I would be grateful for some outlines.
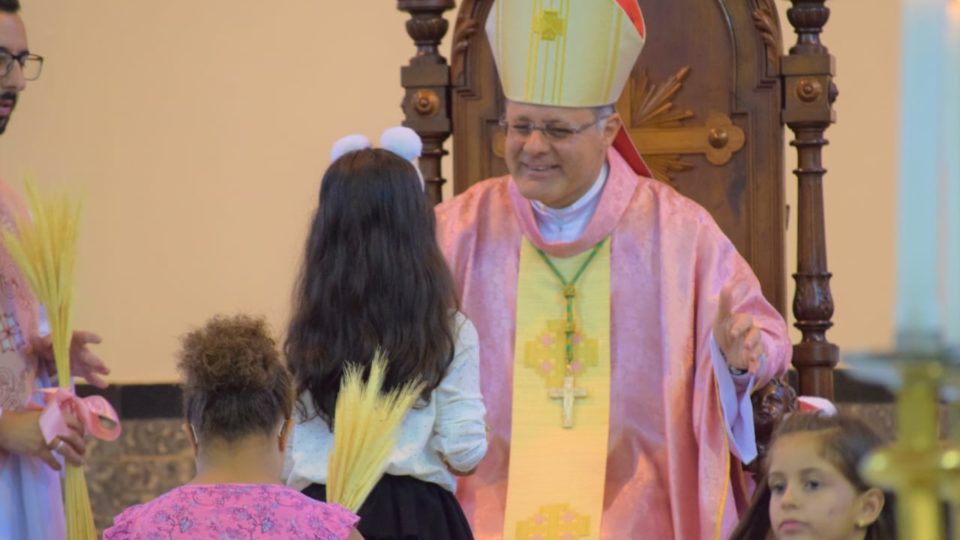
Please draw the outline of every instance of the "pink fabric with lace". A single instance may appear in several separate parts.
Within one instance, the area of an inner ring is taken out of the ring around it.
[[[11,257],[0,242],[0,324],[0,405],[6,411],[21,411],[27,408],[43,409],[44,399],[38,391],[50,385],[50,375],[36,358],[24,353],[25,347],[39,333],[41,320],[37,302],[26,279],[21,273]],[[30,538],[63,539],[66,534],[59,474],[39,459],[28,455],[12,455],[0,449],[0,538]],[[28,214],[22,198],[8,185],[0,180],[0,229],[15,232],[17,219],[26,219]]]
[[[43,369],[34,357],[22,353],[23,349],[37,334],[38,324],[37,303],[29,284],[0,240],[0,317],[3,317],[0,339],[0,406],[5,410],[22,410],[30,404],[39,371]],[[27,211],[19,195],[4,182],[0,180],[0,230],[17,232],[17,219],[27,218]],[[5,463],[9,454],[0,449],[0,468]]]
[[[0,407],[6,410],[22,410],[31,400],[39,370],[43,369],[34,357],[22,354],[23,347],[38,334],[38,305],[27,281],[8,252],[0,241],[0,314],[3,318],[0,345],[3,355],[0,359]],[[19,195],[6,182],[0,181],[0,230],[17,232],[16,221],[27,217],[27,211]],[[7,453],[0,449],[0,467],[6,461]]]
[[[316,501],[290,488],[279,485],[257,484],[217,484],[213,485],[186,485],[175,489],[147,503],[129,508],[114,519],[114,526],[104,532],[104,540],[151,539],[214,539],[229,538],[342,540],[347,538],[359,519],[356,515],[339,506]]]
[[[11,300],[17,321],[24,334],[24,338],[28,344],[31,337],[36,336],[38,325],[38,304],[25,277],[21,273],[12,258],[5,249],[0,248],[0,277],[3,281],[3,291],[5,298]],[[16,222],[18,218],[25,219],[29,216],[27,209],[19,195],[5,182],[0,181],[0,224],[4,230],[17,231]]]

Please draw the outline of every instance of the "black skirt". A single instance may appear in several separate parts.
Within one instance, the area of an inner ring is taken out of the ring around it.
[[[409,476],[384,475],[372,491],[358,512],[360,519],[357,528],[366,540],[474,540],[463,511],[452,493],[436,484],[419,480]],[[306,495],[320,501],[326,501],[326,487],[321,484],[312,484],[302,491]]]

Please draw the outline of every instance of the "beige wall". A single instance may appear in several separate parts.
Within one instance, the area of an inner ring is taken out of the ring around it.
[[[47,57],[44,76],[28,88],[0,145],[0,176],[17,185],[30,174],[43,184],[84,194],[85,205],[76,297],[76,326],[98,330],[106,339],[100,350],[113,368],[115,382],[156,382],[176,379],[174,354],[178,336],[213,313],[264,312],[276,330],[282,332],[306,227],[331,142],[349,131],[372,135],[401,120],[399,69],[415,51],[403,28],[406,17],[388,0],[287,0],[269,3],[228,0],[133,2],[114,0],[27,0],[24,11],[33,50]],[[830,335],[845,348],[877,347],[890,343],[892,318],[893,208],[897,48],[896,1],[848,0],[829,3],[834,12],[823,38],[838,58],[841,98],[837,105],[840,123],[827,133],[832,143],[826,156],[828,217],[837,327]],[[873,14],[869,26],[861,18],[867,9]]]
[[[824,166],[828,171],[824,183],[829,269],[834,275],[831,283],[836,310],[834,328],[826,335],[844,351],[887,348],[893,345],[896,236],[897,130],[899,101],[900,0],[844,0],[826,2],[832,13],[821,38],[837,59],[836,82],[840,92],[835,108],[838,122],[827,130],[826,137],[830,142],[824,153]],[[795,148],[787,146],[786,157],[788,200],[791,207],[788,252],[788,267],[792,273],[796,267],[796,225],[797,209],[796,180],[791,171],[797,164]],[[781,11],[786,50],[797,42],[785,15],[789,2],[776,2]],[[794,329],[794,341],[800,340],[800,333]],[[790,299],[793,294],[793,282],[790,278]]]

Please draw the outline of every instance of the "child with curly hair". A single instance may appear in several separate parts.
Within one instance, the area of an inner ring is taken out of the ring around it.
[[[187,431],[196,453],[197,474],[189,484],[175,489],[147,503],[129,508],[115,518],[113,527],[105,531],[104,540],[121,540],[145,538],[193,539],[235,537],[271,539],[361,539],[354,527],[359,518],[341,507],[321,503],[279,483],[291,428],[291,417],[294,399],[291,375],[280,361],[275,343],[262,319],[242,315],[233,317],[215,317],[202,328],[185,335],[178,368],[184,376],[183,389]]]

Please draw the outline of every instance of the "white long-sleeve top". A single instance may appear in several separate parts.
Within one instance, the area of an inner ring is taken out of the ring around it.
[[[475,468],[486,454],[487,442],[484,418],[486,411],[480,390],[479,373],[479,347],[477,333],[472,323],[461,313],[457,313],[454,320],[456,335],[454,356],[446,375],[431,395],[429,403],[419,404],[406,415],[399,429],[397,445],[390,457],[386,473],[398,476],[410,476],[439,485],[452,492],[456,492],[456,480],[445,464],[458,471],[466,472]],[[326,484],[328,463],[333,444],[333,435],[327,423],[317,416],[308,391],[299,396],[306,414],[302,418],[299,405],[294,411],[294,428],[286,455],[283,478],[288,486],[301,490],[313,483]]]

